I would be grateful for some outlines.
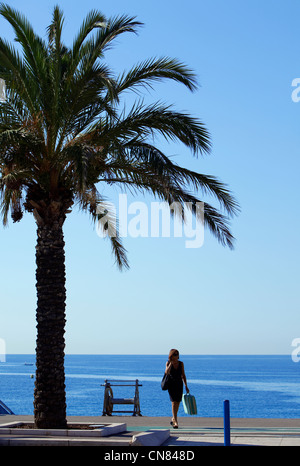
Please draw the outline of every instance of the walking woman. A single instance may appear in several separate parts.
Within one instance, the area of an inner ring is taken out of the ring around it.
[[[183,382],[187,393],[189,393],[184,369],[184,365],[182,361],[179,361],[179,351],[175,349],[171,349],[169,353],[169,358],[166,364],[166,368],[165,373],[170,375],[168,385],[168,390],[171,402],[172,402],[172,419],[171,424],[174,428],[178,428],[178,424],[177,415],[180,403],[182,399],[183,391]]]

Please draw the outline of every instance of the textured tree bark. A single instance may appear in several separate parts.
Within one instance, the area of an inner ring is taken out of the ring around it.
[[[38,236],[36,250],[36,267],[37,309],[36,317],[37,321],[36,374],[34,397],[34,415],[36,428],[65,428],[67,424],[66,417],[66,407],[64,361],[65,342],[64,338],[65,328],[65,302],[66,298],[65,279],[65,264],[64,241],[62,225],[63,221],[57,221],[49,222],[38,222],[37,234]]]

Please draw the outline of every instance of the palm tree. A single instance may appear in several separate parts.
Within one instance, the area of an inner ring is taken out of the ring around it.
[[[0,77],[6,84],[6,98],[0,102],[0,172],[1,214],[6,225],[10,213],[14,222],[20,221],[24,212],[32,213],[37,226],[36,267],[37,310],[36,378],[34,396],[35,426],[42,428],[53,427],[62,428],[66,426],[65,378],[64,371],[65,291],[65,264],[63,226],[67,216],[75,205],[88,212],[96,221],[108,213],[104,198],[99,192],[99,186],[114,184],[138,192],[147,192],[171,204],[175,201],[181,204],[188,203],[196,215],[197,192],[213,195],[220,205],[219,209],[205,203],[204,223],[222,244],[232,248],[234,240],[229,230],[228,217],[237,214],[238,206],[227,187],[214,177],[197,173],[176,165],[157,146],[155,137],[162,136],[169,140],[177,140],[189,148],[194,155],[208,153],[210,149],[210,137],[204,126],[199,120],[160,103],[147,105],[138,99],[129,111],[122,110],[120,102],[123,91],[136,91],[139,86],[146,87],[161,79],[175,80],[194,92],[197,86],[195,76],[184,64],[169,58],[148,59],[116,77],[104,62],[104,54],[115,38],[126,32],[136,33],[140,23],[127,15],[107,19],[100,11],[92,10],[85,18],[71,48],[62,43],[63,14],[59,7],[55,6],[45,41],[37,35],[28,21],[22,14],[6,4],[0,4],[0,14],[12,25],[19,50],[4,39],[0,39]],[[126,252],[118,234],[109,237],[118,267],[128,267]],[[108,220],[102,227],[108,228]]]

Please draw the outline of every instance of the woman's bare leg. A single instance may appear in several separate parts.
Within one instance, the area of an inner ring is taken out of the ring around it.
[[[178,426],[178,424],[177,415],[180,403],[181,402],[172,402],[172,410],[173,418],[172,420],[174,425],[177,426]]]

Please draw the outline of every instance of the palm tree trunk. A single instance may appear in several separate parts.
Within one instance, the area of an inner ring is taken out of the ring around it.
[[[37,314],[36,378],[34,396],[34,414],[36,428],[65,428],[67,424],[66,419],[66,406],[64,360],[64,354],[65,342],[64,338],[65,326],[65,302],[66,298],[65,279],[65,264],[64,241],[62,225],[63,221],[56,221],[49,224],[45,223],[39,224],[37,229],[36,264]]]

